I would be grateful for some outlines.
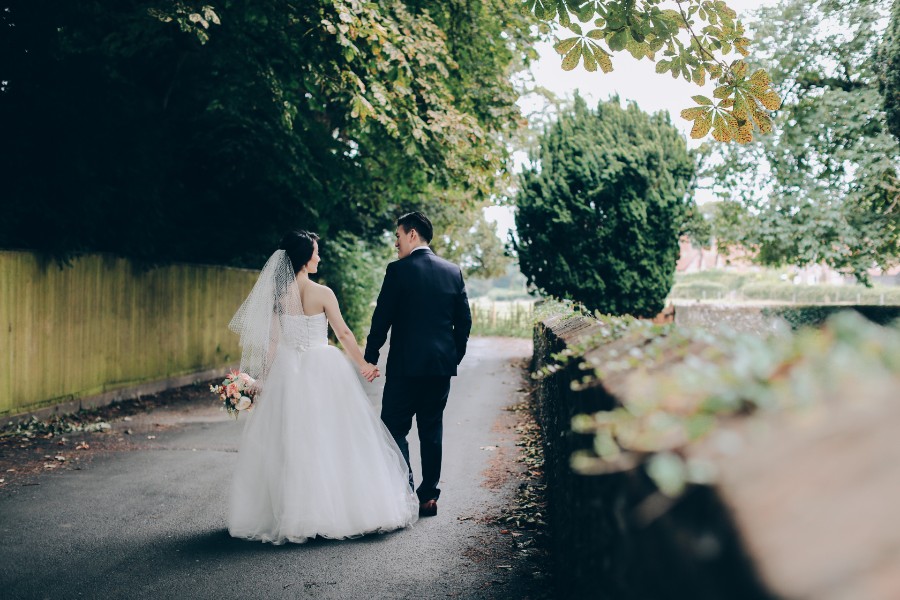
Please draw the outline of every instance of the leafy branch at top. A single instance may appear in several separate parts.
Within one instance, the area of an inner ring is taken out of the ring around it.
[[[711,133],[717,141],[752,142],[754,131],[767,134],[773,128],[770,113],[780,107],[781,99],[773,89],[769,75],[761,69],[751,73],[742,58],[749,56],[749,40],[735,12],[722,0],[544,0],[525,0],[524,6],[542,21],[554,21],[576,35],[558,41],[554,48],[561,54],[563,70],[573,70],[581,63],[588,72],[595,72],[599,67],[605,74],[613,70],[612,55],[625,50],[638,60],[647,59],[656,63],[656,73],[670,73],[673,78],[681,78],[703,87],[708,79],[717,83],[712,99],[698,94],[692,98],[698,104],[681,112],[682,117],[695,123],[690,136],[698,140]],[[742,56],[734,60],[726,59],[733,52]],[[591,22],[594,28],[584,27]]]

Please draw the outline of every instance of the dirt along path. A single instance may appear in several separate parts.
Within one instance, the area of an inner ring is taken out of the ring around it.
[[[226,530],[227,492],[243,422],[229,419],[203,384],[101,409],[73,420],[31,424],[30,435],[8,431],[0,438],[0,584],[4,598],[496,598],[551,598],[541,542],[540,517],[533,492],[541,466],[527,443],[535,431],[525,409],[528,383],[523,367],[531,350],[529,341],[504,338],[475,338],[454,382],[445,416],[444,466],[439,516],[423,519],[410,529],[348,541],[317,540],[301,545],[274,546],[231,539]],[[368,388],[374,403],[379,403],[383,379]],[[63,431],[72,422],[90,431]],[[415,457],[419,450],[412,434],[411,451]]]

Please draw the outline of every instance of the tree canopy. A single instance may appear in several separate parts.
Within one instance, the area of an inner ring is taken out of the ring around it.
[[[0,123],[5,151],[0,162],[0,205],[7,225],[0,246],[45,251],[59,258],[98,251],[131,257],[146,265],[184,260],[260,268],[286,229],[305,228],[321,234],[322,279],[339,293],[348,323],[359,331],[368,315],[390,247],[383,236],[399,213],[415,208],[437,214],[438,229],[467,237],[446,243],[475,275],[495,273],[503,245],[480,218],[480,208],[506,183],[507,139],[521,122],[510,74],[526,65],[533,52],[533,18],[502,0],[461,1],[399,0],[377,3],[354,0],[253,0],[225,0],[212,6],[187,0],[162,3],[152,0],[0,3],[3,61],[0,65]]]
[[[726,201],[717,206],[713,231],[721,246],[739,245],[751,250],[763,265],[824,263],[855,274],[863,280],[870,266],[889,266],[897,260],[900,235],[900,188],[897,177],[900,166],[900,144],[888,131],[879,85],[876,55],[880,50],[888,7],[875,0],[786,0],[775,6],[758,9],[753,24],[757,45],[756,61],[771,73],[785,99],[773,133],[748,146],[710,146],[705,171],[714,178],[716,191]]]
[[[531,284],[550,295],[576,300],[589,308],[606,313],[652,316],[659,312],[672,285],[679,248],[679,235],[692,204],[688,195],[695,168],[684,139],[663,112],[650,116],[633,104],[621,108],[617,97],[590,110],[582,98],[576,98],[573,110],[562,115],[541,137],[541,148],[531,167],[522,173],[520,190],[515,198],[517,237],[514,243],[522,271]]]
[[[466,209],[486,202],[504,172],[507,151],[502,140],[520,122],[509,71],[527,62],[533,37],[528,16],[498,0],[473,3],[408,0],[377,3],[349,0],[224,2],[213,7],[191,2],[72,0],[49,9],[42,2],[16,4],[5,12],[9,61],[0,66],[3,142],[10,150],[2,162],[3,206],[10,228],[4,246],[35,248],[61,254],[100,250],[153,261],[186,260],[258,266],[286,227],[306,227],[334,237],[341,231],[377,241],[399,211],[449,202]]]
[[[524,4],[539,18],[559,25],[574,35],[560,40],[555,49],[563,56],[562,69],[573,70],[580,62],[588,72],[613,70],[613,53],[627,51],[637,60],[648,59],[656,63],[656,71],[703,86],[709,80],[717,83],[712,98],[697,94],[693,97],[697,106],[681,111],[681,117],[694,122],[692,138],[703,138],[711,132],[715,140],[746,143],[752,140],[754,132],[768,133],[772,127],[770,112],[779,108],[781,100],[765,70],[751,70],[744,59],[749,56],[751,40],[746,36],[744,26],[735,13],[723,0],[562,0],[524,0]]]
[[[879,61],[881,73],[881,91],[884,97],[884,105],[888,127],[895,137],[900,138],[900,0],[894,0],[891,13],[890,22],[886,31],[880,52]]]

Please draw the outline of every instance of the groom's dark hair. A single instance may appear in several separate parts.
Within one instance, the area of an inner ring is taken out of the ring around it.
[[[408,233],[412,230],[416,230],[420,238],[424,240],[426,243],[430,243],[433,236],[433,227],[431,222],[421,211],[415,211],[403,215],[397,219],[397,225],[403,228],[404,232]]]
[[[317,234],[303,230],[294,230],[286,233],[283,237],[279,245],[279,249],[285,250],[291,262],[295,274],[299,272],[311,259],[314,252],[314,242],[319,239]]]

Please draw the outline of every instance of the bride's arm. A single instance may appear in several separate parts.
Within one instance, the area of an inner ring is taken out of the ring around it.
[[[364,375],[365,376],[377,367],[366,362],[355,337],[350,329],[346,324],[340,311],[337,299],[333,291],[329,288],[325,288],[325,300],[324,304],[326,316],[331,326],[346,352]]]

